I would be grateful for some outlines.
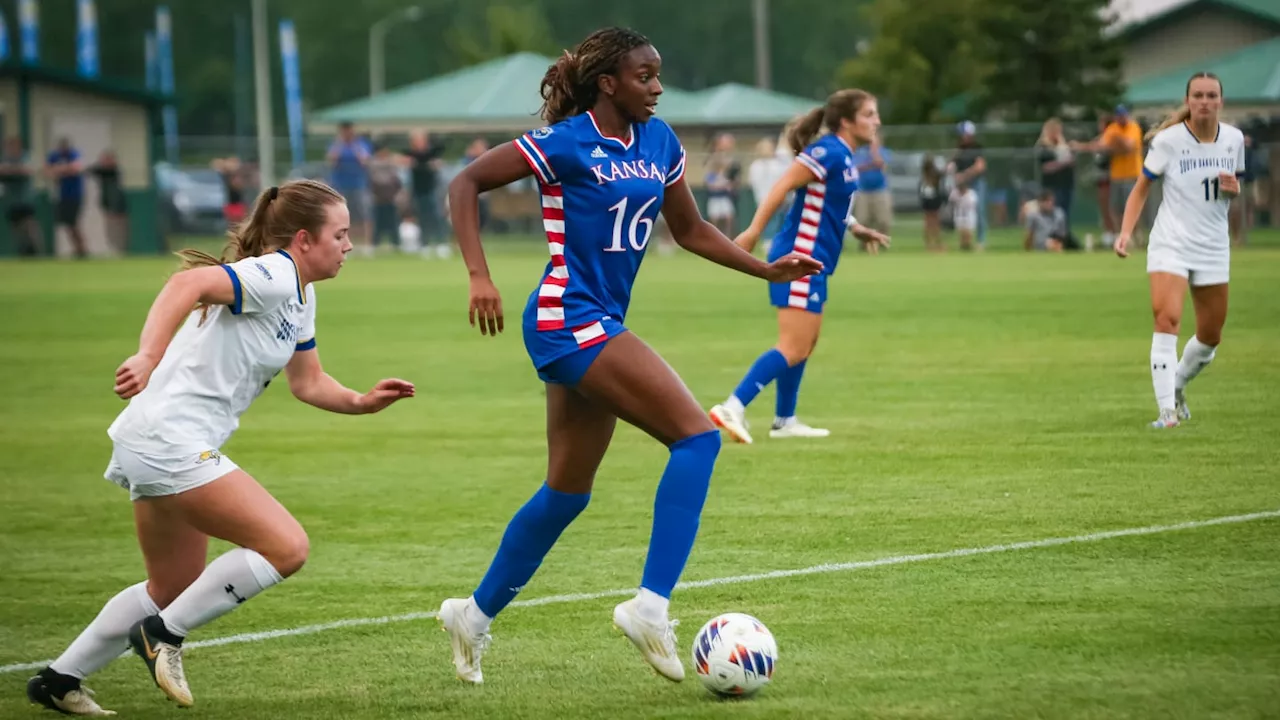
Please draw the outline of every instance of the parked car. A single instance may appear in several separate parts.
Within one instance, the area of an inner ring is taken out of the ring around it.
[[[221,175],[211,168],[174,166],[167,163],[158,163],[155,168],[158,194],[162,221],[169,232],[201,234],[221,234],[226,228],[223,211],[226,200],[226,190]]]

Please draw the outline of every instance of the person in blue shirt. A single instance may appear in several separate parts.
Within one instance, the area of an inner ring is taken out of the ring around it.
[[[352,122],[342,122],[339,127],[339,132],[329,149],[326,157],[330,167],[330,185],[346,198],[350,214],[350,237],[363,254],[372,254],[371,199],[369,192],[368,167],[373,155],[372,145],[365,139],[356,135]]]
[[[772,259],[795,253],[815,258],[824,266],[821,274],[769,285],[770,303],[778,309],[779,334],[777,344],[759,357],[728,400],[711,408],[708,416],[738,443],[752,443],[744,410],[768,384],[778,381],[776,415],[769,437],[827,437],[828,430],[810,427],[795,419],[798,394],[807,359],[817,344],[827,292],[827,279],[834,271],[842,251],[844,234],[850,228],[871,254],[888,245],[888,236],[859,224],[852,213],[853,197],[860,183],[854,148],[873,141],[880,123],[875,97],[861,90],[849,89],[833,93],[823,107],[816,108],[788,128],[787,142],[798,155],[758,208],[749,228],[734,241],[748,251],[753,249],[769,219],[790,193],[795,200],[779,232],[773,237],[768,257]],[[824,126],[828,133],[818,137]]]
[[[869,143],[856,148],[854,159],[855,165],[859,174],[854,202],[853,214],[861,224],[884,234],[891,234],[893,219],[893,203],[888,181],[888,165],[893,159],[893,152],[882,145],[878,136]]]
[[[461,252],[470,273],[470,322],[490,337],[504,330],[504,307],[486,264],[478,229],[478,195],[534,175],[538,184],[550,260],[524,308],[524,345],[540,378],[546,383],[548,466],[545,482],[509,522],[489,569],[470,597],[446,599],[438,618],[450,636],[457,677],[472,683],[482,683],[481,657],[489,644],[489,624],[529,581],[561,533],[588,505],[596,472],[621,417],[668,447],[669,459],[656,493],[649,549],[637,595],[614,608],[613,621],[661,675],[676,682],[685,676],[668,610],[669,599],[690,554],[721,443],[720,436],[674,369],[624,325],[633,285],[659,211],[679,245],[716,263],[772,282],[791,282],[822,270],[819,260],[792,253],[766,263],[743,251],[702,217],[685,178],[685,150],[671,129],[654,115],[662,92],[660,55],[645,37],[629,29],[609,28],[594,32],[549,68],[541,83],[545,126],[490,150],[465,167],[449,185],[450,213]]]
[[[84,190],[83,167],[80,154],[72,145],[69,139],[61,138],[53,151],[48,155],[46,169],[50,178],[56,181],[58,190],[58,198],[55,210],[55,224],[66,228],[77,257],[86,257],[87,251],[85,240],[79,225],[79,221],[83,203]]]

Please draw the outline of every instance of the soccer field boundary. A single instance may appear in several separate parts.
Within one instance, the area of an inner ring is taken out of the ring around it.
[[[1280,509],[1180,523],[1129,528],[1078,535],[927,553],[891,556],[871,560],[824,564],[800,568],[682,582],[676,588],[684,590],[812,575],[854,571],[890,566],[1095,542],[1117,538],[1152,535],[1223,525],[1238,524],[1280,517]],[[431,619],[438,615],[435,611],[377,617],[353,618],[292,628],[245,633],[185,643],[184,648],[191,649],[254,642],[283,637],[300,636],[341,629]],[[636,587],[595,592],[554,595],[512,602],[509,607],[529,607],[590,601],[634,595]],[[35,670],[47,666],[53,660],[1,665],[0,674]]]

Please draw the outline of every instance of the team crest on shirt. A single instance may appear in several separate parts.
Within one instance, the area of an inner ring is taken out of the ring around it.
[[[825,156],[826,152],[824,148],[820,146],[814,148],[810,151],[810,155],[815,159],[820,159]]]
[[[200,453],[196,461],[196,464],[202,464],[208,461],[213,461],[216,465],[220,465],[221,455],[218,450],[209,450]]]
[[[549,127],[542,127],[532,131],[531,136],[536,139],[543,139],[551,135],[554,131]]]

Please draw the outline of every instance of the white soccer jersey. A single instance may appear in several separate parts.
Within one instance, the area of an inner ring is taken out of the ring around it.
[[[1235,127],[1221,122],[1214,142],[1201,143],[1185,122],[1165,129],[1154,137],[1144,163],[1143,173],[1150,179],[1163,178],[1163,197],[1151,235],[1151,248],[1174,250],[1192,259],[1214,259],[1229,253],[1228,211],[1230,200],[1219,192],[1219,173],[1238,175],[1245,170],[1245,151],[1243,133]]]
[[[235,290],[233,305],[210,307],[207,319],[200,325],[200,311],[193,312],[171,342],[143,392],[133,398],[107,432],[114,442],[142,456],[170,457],[219,449],[238,427],[240,417],[297,351],[314,349],[315,293],[312,285],[302,288],[293,259],[283,250],[260,257],[250,257],[222,267],[231,278]]]

